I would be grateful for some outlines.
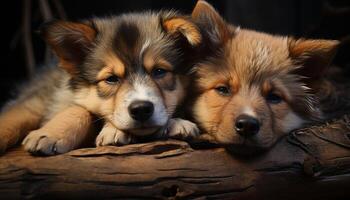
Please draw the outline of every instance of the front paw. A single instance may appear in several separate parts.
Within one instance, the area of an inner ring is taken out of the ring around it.
[[[195,137],[199,136],[200,132],[199,129],[195,123],[193,123],[190,121],[179,118],[172,118],[174,119],[170,119],[167,126],[166,133],[169,137],[183,139],[195,138]]]
[[[40,130],[41,129],[30,132],[28,135],[23,141],[22,144],[24,147],[24,149],[31,153],[41,155],[53,155],[65,153],[73,149],[73,145],[69,141],[69,139],[62,138],[60,135],[48,134],[48,131]]]
[[[96,146],[105,146],[109,145],[120,146],[128,144],[131,142],[131,138],[130,134],[128,134],[122,131],[110,126],[105,126],[101,131],[97,137],[96,140]]]

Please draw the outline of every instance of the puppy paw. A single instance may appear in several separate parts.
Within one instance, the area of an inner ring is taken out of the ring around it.
[[[97,137],[96,140],[96,146],[105,146],[109,145],[120,146],[125,145],[130,143],[132,138],[131,138],[130,134],[128,134],[122,131],[110,126],[105,126],[101,131]]]
[[[194,138],[198,136],[199,136],[200,132],[199,129],[195,123],[193,123],[190,121],[179,118],[174,118],[169,120],[166,131],[167,136],[174,138],[185,139]]]
[[[22,144],[25,147],[23,148],[33,154],[42,155],[53,155],[65,153],[73,149],[73,145],[69,142],[70,140],[66,138],[63,138],[58,135],[48,134],[49,133],[41,129],[30,132],[28,135],[23,141]]]

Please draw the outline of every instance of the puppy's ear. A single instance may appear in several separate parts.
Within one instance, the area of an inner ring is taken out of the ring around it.
[[[221,44],[226,42],[230,37],[230,28],[229,26],[216,10],[210,4],[203,0],[199,0],[196,5],[193,11],[192,12],[192,18],[207,34],[207,35],[211,41],[217,44]]]
[[[89,51],[92,46],[96,36],[96,30],[89,25],[81,23],[70,22],[64,21],[54,21],[44,24],[40,29],[40,33],[50,47],[52,48],[59,59],[59,65],[64,69],[71,74],[76,74],[78,70],[78,66],[81,65]]]
[[[335,40],[310,40],[300,39],[296,40],[291,38],[289,41],[289,54],[293,62],[297,65],[301,67],[296,70],[296,73],[305,77],[307,81],[311,81],[316,80],[322,77],[325,73],[332,60],[336,53],[337,49],[339,45],[339,42]]]
[[[196,46],[200,44],[202,40],[202,37],[198,27],[191,21],[190,20],[185,18],[186,17],[176,17],[172,18],[163,20],[162,24],[165,31],[169,34],[174,35],[172,36],[177,37],[181,36],[184,37],[191,46]]]

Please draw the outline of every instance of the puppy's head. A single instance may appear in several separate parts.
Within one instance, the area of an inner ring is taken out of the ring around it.
[[[61,21],[55,21],[44,26],[41,32],[43,36],[59,58],[59,66],[68,72],[71,77],[71,86],[75,94],[75,102],[93,113],[101,116],[119,129],[137,135],[145,135],[152,134],[165,125],[184,96],[185,76],[190,67],[184,62],[182,49],[192,49],[200,43],[201,36],[196,26],[187,18],[172,12],[161,12],[159,13],[144,13],[128,14],[116,17],[106,18],[95,18],[80,23]]]
[[[194,107],[194,116],[204,131],[214,136],[217,142],[227,145],[238,151],[243,149],[243,153],[256,152],[254,150],[265,149],[273,145],[278,138],[292,130],[301,127],[304,122],[322,118],[317,99],[315,95],[318,89],[318,83],[335,52],[338,42],[325,40],[296,40],[292,38],[275,36],[237,28],[227,24],[211,6],[203,1],[199,1],[193,12],[193,17],[211,42],[211,51],[205,60],[196,66],[197,79],[196,84],[199,94]]]

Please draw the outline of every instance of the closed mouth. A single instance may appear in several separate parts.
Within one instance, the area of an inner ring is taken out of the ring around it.
[[[127,132],[134,135],[138,136],[142,136],[151,135],[156,133],[162,128],[159,126],[141,126],[137,128],[128,129]]]

